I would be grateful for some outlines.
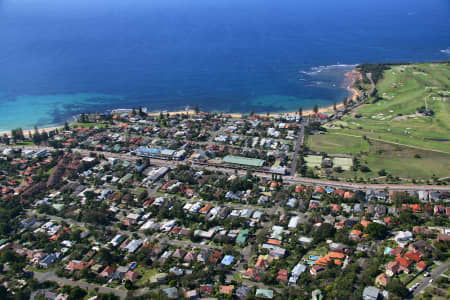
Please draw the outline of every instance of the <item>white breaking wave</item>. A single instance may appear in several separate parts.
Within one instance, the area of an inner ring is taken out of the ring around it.
[[[440,52],[450,55],[450,47],[449,47],[446,49],[440,50]]]
[[[305,74],[311,76],[317,75],[321,73],[332,71],[340,70],[344,69],[345,70],[351,70],[357,66],[359,64],[333,64],[335,65],[322,66],[318,66],[310,68],[311,69],[307,71],[303,70],[299,73]]]

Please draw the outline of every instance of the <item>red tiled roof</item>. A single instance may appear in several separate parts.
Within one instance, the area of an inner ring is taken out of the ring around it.
[[[297,193],[299,193],[303,191],[304,189],[304,187],[302,186],[296,186],[295,191]]]
[[[344,193],[344,198],[348,199],[353,197],[354,193],[349,191],[348,191]]]
[[[427,264],[423,261],[419,261],[421,262],[417,263],[416,267],[417,265],[417,269],[418,268],[422,270],[425,270],[427,268]]]
[[[284,269],[280,269],[277,274],[277,278],[278,280],[287,281],[288,279],[288,271]]]
[[[372,221],[363,220],[362,219],[361,224],[365,229],[371,222]]]
[[[323,193],[324,191],[324,189],[320,187],[317,188],[313,191],[316,193]]]
[[[402,257],[399,256],[394,259],[401,264],[403,266],[408,267],[410,266],[412,262]]]
[[[281,241],[274,239],[269,239],[267,242],[268,244],[277,245],[277,246],[281,245]]]
[[[218,288],[220,288],[220,293],[227,294],[232,294],[233,290],[234,290],[234,286],[232,285],[226,286],[222,285]]]
[[[419,262],[421,260],[421,256],[420,252],[407,252],[404,256],[411,260],[416,261],[414,262]]]

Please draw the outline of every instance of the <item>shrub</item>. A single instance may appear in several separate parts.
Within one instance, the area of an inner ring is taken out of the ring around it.
[[[363,166],[362,165],[360,169],[361,171],[366,173],[371,171],[370,168],[364,165]]]

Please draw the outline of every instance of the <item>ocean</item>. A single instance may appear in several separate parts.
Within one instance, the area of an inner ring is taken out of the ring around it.
[[[39,0],[0,0],[0,131],[18,127],[27,128],[58,125],[81,112],[99,112],[116,108],[147,107],[150,111],[175,110],[198,104],[201,110],[231,112],[279,112],[310,108],[316,103],[320,106],[327,106],[348,96],[342,76],[360,62],[410,62],[450,60],[450,0],[341,0],[264,0],[69,0],[61,1]]]

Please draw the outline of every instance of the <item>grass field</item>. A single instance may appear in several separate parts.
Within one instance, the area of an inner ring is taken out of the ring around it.
[[[100,123],[83,123],[75,122],[70,125],[70,127],[77,128],[77,127],[88,128],[95,128],[93,127],[103,128],[108,126],[108,124]]]
[[[321,247],[319,247],[312,249],[305,254],[301,259],[308,260],[310,255],[315,256],[325,256],[328,252],[327,248],[323,246]]]
[[[136,286],[139,287],[143,287],[147,286],[151,278],[155,275],[156,275],[158,270],[156,269],[148,269],[144,267],[140,266],[138,266],[135,271],[141,276],[136,283]]]
[[[389,141],[419,146],[424,148],[440,150],[450,154],[450,108],[448,87],[450,83],[450,65],[444,64],[423,64],[403,66],[395,66],[384,72],[384,77],[377,85],[378,95],[382,98],[378,102],[361,107],[355,113],[343,118],[344,125],[341,131],[345,133],[383,139]],[[423,106],[435,112],[434,116],[430,117],[416,115],[416,109]]]
[[[333,134],[324,134],[320,135],[309,136],[307,143],[313,151],[324,152],[330,154],[348,154],[352,155],[357,154],[361,152],[365,152],[369,150],[370,146],[367,141],[363,139],[350,136],[346,136]]]
[[[322,157],[323,156],[309,155],[304,158],[306,165],[310,168],[319,167],[319,168],[321,167]]]
[[[13,146],[32,146],[35,144],[31,141],[22,141],[18,142],[14,144],[11,145]]]
[[[344,170],[349,171],[351,168],[353,164],[353,162],[351,158],[346,158],[337,157],[333,158],[333,166],[336,167],[340,167]]]
[[[383,73],[383,79],[377,83],[376,88],[380,98],[374,102],[374,97],[367,99],[364,104],[359,106],[340,120],[333,121],[335,127],[329,129],[327,134],[310,136],[307,140],[307,144],[311,150],[331,154],[348,154],[359,157],[362,163],[370,168],[370,172],[357,172],[349,171],[338,175],[345,178],[359,176],[364,178],[375,177],[379,170],[384,169],[391,175],[411,179],[427,179],[434,175],[440,178],[450,176],[450,105],[449,101],[450,67],[449,63],[429,64],[421,64],[394,66]],[[435,113],[431,116],[427,116],[418,112],[422,106]]]

